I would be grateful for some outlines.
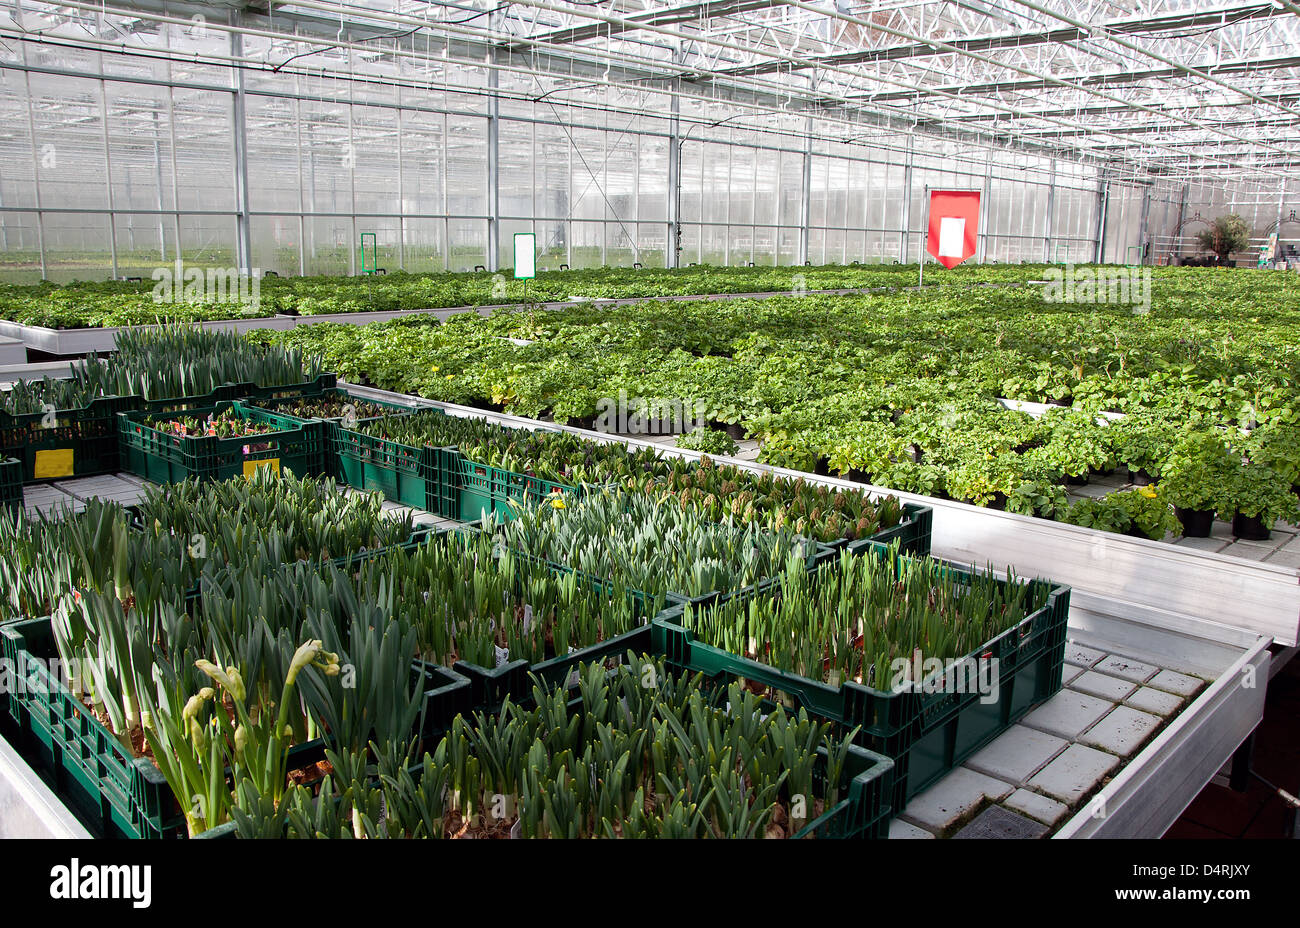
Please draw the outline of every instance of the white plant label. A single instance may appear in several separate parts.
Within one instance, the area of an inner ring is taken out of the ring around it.
[[[529,604],[525,604],[523,616],[523,629],[525,634],[529,633],[532,625],[533,617],[533,607]]]
[[[508,648],[502,648],[494,646],[496,662],[496,667],[499,668],[505,666],[509,661],[509,653]]]
[[[938,252],[940,257],[950,257],[959,258],[963,257],[964,242],[965,219],[957,217],[941,217],[940,224],[939,247]]]

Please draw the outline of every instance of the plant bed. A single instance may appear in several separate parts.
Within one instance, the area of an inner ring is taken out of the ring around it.
[[[580,683],[561,693],[540,686],[491,714],[458,719],[442,741],[423,753],[410,749],[379,758],[374,772],[359,783],[328,775],[317,791],[292,787],[285,807],[204,833],[203,837],[351,838],[740,837],[844,839],[887,836],[893,762],[839,736],[825,723],[775,710],[759,715],[759,701],[735,684],[728,689],[696,676],[675,675],[663,662],[629,652],[626,666],[610,672],[603,664],[574,665]],[[358,770],[368,758],[330,754],[345,770]],[[638,746],[641,736],[654,729],[656,749],[651,755]],[[580,758],[591,775],[574,778],[571,758]],[[654,674],[656,687],[644,687],[645,674]],[[731,712],[722,706],[728,698],[738,708]]]
[[[440,770],[426,759],[417,774],[438,777],[465,802],[448,825],[466,827],[477,837],[485,829],[527,837],[633,836],[820,838],[884,837],[890,813],[890,760],[837,737],[825,723],[776,711],[760,716],[760,700],[736,684],[727,688],[697,677],[675,673],[663,663],[631,652],[612,671],[602,662],[573,664],[574,689],[535,688],[521,705],[509,700],[490,723],[484,715],[456,726],[435,755],[451,761]],[[615,751],[595,774],[600,792],[583,789],[573,817],[542,812],[562,808],[546,794],[570,794],[564,778],[548,783],[549,759],[564,750],[586,757],[582,741],[600,730],[602,743],[632,736],[652,719],[670,719],[649,770],[636,760],[623,769]],[[475,765],[486,775],[459,780],[454,771],[466,769],[452,753],[470,731],[469,744],[481,742],[472,730],[486,724],[519,731],[513,743],[532,760],[503,764],[504,780],[493,778],[487,765]],[[725,753],[724,744],[743,744],[736,761],[749,772],[750,796],[732,794],[726,780],[737,775],[728,763],[705,777],[705,783],[723,792],[706,798],[678,779],[687,756],[714,766]],[[656,822],[662,800],[650,798],[661,791],[676,797],[681,788],[700,809],[671,830]],[[520,795],[517,806],[499,819],[477,814],[491,793]],[[542,743],[543,732],[565,717],[586,722],[566,728],[580,743]],[[803,814],[795,820],[791,800],[802,796]],[[776,787],[776,766],[786,771],[784,789]],[[645,674],[653,674],[657,687],[644,687]],[[614,806],[622,810],[601,815],[597,808]],[[733,741],[738,727],[747,730],[740,742]],[[790,740],[793,725],[802,733]]]
[[[754,524],[771,531],[788,529],[837,549],[862,538],[880,538],[901,526],[908,526],[888,536],[900,535],[907,553],[926,554],[930,551],[930,514],[922,507],[904,506],[898,498],[890,495],[875,501],[862,492],[823,486],[768,473],[756,474],[731,465],[720,465],[705,457],[697,465],[679,459],[668,462],[668,473],[661,477],[650,475],[627,483],[659,500],[675,497],[677,504],[719,521],[732,519],[742,524]]]
[[[0,644],[5,658],[23,684],[8,700],[9,713],[17,725],[25,757],[53,775],[59,795],[102,836],[142,839],[178,838],[186,835],[185,820],[172,789],[155,762],[128,749],[65,684],[57,668],[58,656],[49,618],[13,622],[0,626]],[[412,679],[421,681],[424,702],[421,737],[436,738],[448,729],[455,717],[470,710],[470,683],[460,674],[441,666],[418,662],[411,666]],[[318,740],[290,748],[287,769],[291,771],[315,762],[322,756],[327,742]]]
[[[395,403],[358,397],[338,388],[328,388],[315,395],[291,396],[271,396],[254,403],[260,408],[288,417],[311,421],[321,420],[343,425],[350,428],[386,417],[406,415],[415,412],[414,408]]]
[[[324,423],[296,421],[235,401],[191,410],[184,416],[154,416],[141,412],[124,412],[118,417],[123,452],[122,469],[157,483],[175,483],[191,477],[221,480],[250,475],[265,467],[278,474],[288,470],[299,476],[318,475],[325,473],[325,448]]]
[[[578,570],[583,575],[653,595],[670,595],[677,601],[701,604],[718,601],[779,572],[796,559],[809,571],[834,558],[833,549],[787,530],[776,532],[764,530],[755,523],[739,525],[732,521],[715,521],[699,511],[663,503],[639,492],[604,489],[566,500],[553,500],[551,504],[520,508],[518,517],[499,528],[507,548],[539,561]]]
[[[813,715],[861,730],[860,743],[895,760],[897,808],[986,744],[1061,686],[1070,589],[1042,581],[1022,582],[940,561],[903,557],[869,541],[842,554],[839,563],[810,575],[788,573],[721,604],[697,611],[690,606],[665,610],[652,625],[653,653],[664,653],[671,664],[710,675],[724,672],[744,679],[774,700],[805,708]],[[908,627],[887,611],[894,583],[948,591],[939,599],[952,609],[995,603],[1019,604],[994,623],[988,615],[973,620],[935,619],[948,637],[916,662],[918,642],[897,640]],[[839,596],[856,603],[860,595],[872,596],[881,623],[868,643],[865,624],[843,628],[834,615]],[[774,649],[791,633],[780,628],[797,614],[823,616],[819,627],[802,627],[781,654]],[[961,640],[975,635],[987,620],[992,629],[975,647]],[[993,695],[987,702],[976,683]]]

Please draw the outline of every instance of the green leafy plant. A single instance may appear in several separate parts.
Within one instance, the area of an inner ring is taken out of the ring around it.
[[[691,431],[678,436],[675,443],[678,448],[698,451],[708,454],[727,456],[735,456],[739,451],[739,445],[728,433],[720,429],[712,429],[701,426]]]
[[[910,679],[910,665],[896,681],[895,664],[909,662],[915,650],[922,649],[926,658],[960,658],[1019,622],[1047,601],[1043,584],[1025,584],[1008,575],[1001,580],[989,572],[972,573],[963,578],[954,577],[950,568],[928,558],[908,559],[871,551],[859,556],[842,553],[837,568],[808,573],[792,562],[782,573],[771,595],[733,598],[711,608],[686,607],[681,623],[705,643],[803,677],[834,683],[854,681],[887,691]]]

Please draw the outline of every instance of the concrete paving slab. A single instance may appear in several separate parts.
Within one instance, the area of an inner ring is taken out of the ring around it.
[[[958,768],[910,801],[903,811],[903,817],[913,823],[937,832],[947,829],[987,801],[999,801],[1014,790],[1010,784],[965,768]]]
[[[929,831],[911,824],[895,817],[890,823],[888,834],[889,839],[934,839],[935,835]]]
[[[1002,802],[1004,806],[1052,827],[1068,814],[1070,808],[1059,801],[1025,789],[1019,789]]]
[[[1111,655],[1096,665],[1094,669],[1111,676],[1140,683],[1154,676],[1161,669],[1154,665],[1116,655]]]
[[[1015,725],[967,760],[965,765],[974,770],[1014,784],[1022,783],[1044,766],[1067,745],[1067,741],[1059,737],[1019,725]]]
[[[1078,676],[1071,684],[1069,688],[1114,702],[1120,701],[1137,688],[1136,683],[1101,673],[1095,670],[1090,670]]]
[[[1090,667],[1106,657],[1106,652],[1090,648],[1071,642],[1066,645],[1065,663],[1085,667]]]
[[[1229,539],[1215,538],[1193,538],[1183,537],[1174,543],[1178,546],[1214,553],[1222,552],[1230,543]]]
[[[1115,705],[1110,701],[1073,690],[1063,690],[1031,712],[1022,720],[1021,724],[1071,741],[1106,714]]]
[[[1146,684],[1150,687],[1186,697],[1191,695],[1200,689],[1203,683],[1200,679],[1168,670],[1162,670]]]
[[[1079,744],[1071,744],[1068,748],[1031,779],[1028,785],[1072,807],[1097,787],[1105,776],[1120,764],[1119,757]]]
[[[1161,723],[1161,717],[1124,706],[1118,706],[1080,736],[1080,742],[1122,757],[1129,757],[1151,736]]]
[[[1125,704],[1144,712],[1165,717],[1170,715],[1177,711],[1184,701],[1180,696],[1143,686],[1126,698]]]

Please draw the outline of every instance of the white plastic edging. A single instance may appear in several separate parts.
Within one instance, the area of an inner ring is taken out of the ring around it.
[[[18,338],[28,347],[54,355],[69,356],[114,350],[118,332],[161,328],[154,324],[145,325],[75,329],[55,329],[0,321],[0,335]],[[293,317],[278,315],[198,322],[198,326],[206,330],[231,331],[241,334],[260,329],[283,331],[293,328]]]
[[[17,838],[57,838],[88,839],[93,836],[66,808],[45,783],[6,741],[0,738],[0,839]]]

